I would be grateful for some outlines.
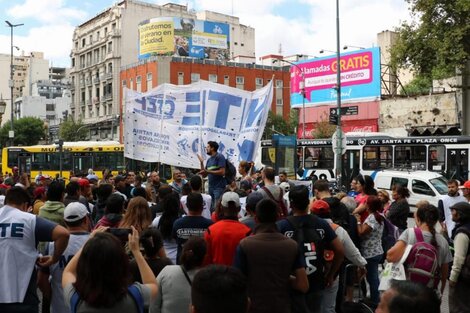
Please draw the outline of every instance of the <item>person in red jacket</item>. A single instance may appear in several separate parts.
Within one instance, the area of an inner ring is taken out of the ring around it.
[[[205,264],[214,264],[231,265],[233,264],[236,248],[241,240],[250,234],[251,229],[238,221],[238,214],[240,210],[240,202],[238,194],[234,192],[227,192],[222,195],[221,205],[222,215],[222,219],[209,227],[206,231],[204,237],[207,244],[207,252],[205,262]]]

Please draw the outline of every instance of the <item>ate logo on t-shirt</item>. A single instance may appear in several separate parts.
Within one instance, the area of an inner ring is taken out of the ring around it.
[[[316,230],[320,236],[322,240],[323,238],[324,240],[325,234],[324,229],[316,229]],[[293,238],[294,233],[293,229],[292,231],[286,231],[284,234],[285,236],[289,238]]]

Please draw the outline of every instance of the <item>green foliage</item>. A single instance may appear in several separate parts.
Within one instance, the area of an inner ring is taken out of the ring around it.
[[[412,68],[419,76],[435,79],[440,79],[454,75],[456,67],[462,69],[470,58],[470,1],[466,0],[406,0],[410,6],[412,22],[405,22],[396,30],[399,34],[398,42],[391,48],[391,68]]]
[[[334,133],[336,130],[336,125],[333,125],[329,123],[329,115],[328,117],[326,112],[320,117],[319,122],[315,123],[315,128],[313,132],[313,137],[317,139],[327,138],[331,138]]]
[[[38,144],[38,142],[46,137],[45,129],[44,125],[44,121],[38,118],[34,117],[25,117],[18,119],[14,120],[13,127],[15,134],[13,144],[14,146],[21,145],[25,146],[34,145]],[[10,124],[8,121],[0,130],[0,142],[3,147],[10,143],[8,137],[10,129]]]
[[[87,128],[80,119],[77,123],[72,118],[68,118],[66,121],[62,122],[59,128],[59,136],[62,140],[67,141],[78,141],[87,139],[88,135],[88,130]]]
[[[406,95],[411,96],[425,95],[429,94],[430,90],[431,87],[432,89],[432,81],[429,77],[421,76],[416,76],[415,78],[406,85],[404,87],[404,91],[403,89],[399,90],[401,95],[405,95],[405,91],[406,91]]]
[[[269,111],[265,129],[262,138],[267,139],[271,139],[272,135],[277,133],[281,133],[285,135],[296,135],[295,131],[298,124],[298,110],[291,110],[289,116],[289,120],[286,121],[281,115],[276,114],[271,111]],[[274,131],[272,130],[274,125]]]

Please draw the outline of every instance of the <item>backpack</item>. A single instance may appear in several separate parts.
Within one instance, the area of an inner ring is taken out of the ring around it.
[[[279,204],[281,218],[283,218],[287,216],[288,214],[287,208],[284,201],[284,193],[282,188],[280,188],[280,195],[279,199],[276,200],[272,194],[266,186],[263,186],[261,189],[274,201]]]
[[[431,244],[424,242],[422,231],[418,228],[414,228],[414,232],[416,237],[416,242],[412,247],[408,256],[405,262],[406,275],[408,280],[420,283],[430,288],[436,289],[439,283],[439,276],[438,253],[437,247]]]
[[[236,178],[237,171],[234,165],[230,162],[228,158],[226,159],[225,170],[225,175],[224,175],[227,182],[227,184],[231,184]]]
[[[314,290],[311,286],[320,287],[320,289],[324,289],[324,276],[325,268],[324,249],[324,245],[320,236],[316,229],[316,225],[315,220],[318,218],[312,215],[308,215],[309,218],[304,220],[299,221],[297,217],[289,216],[286,219],[294,230],[292,239],[296,241],[301,251],[302,257],[305,257],[306,271],[310,287],[308,293]]]
[[[143,297],[138,288],[134,285],[130,285],[128,288],[128,292],[131,297],[134,301],[138,309],[138,313],[143,313],[144,311],[144,301]],[[78,305],[80,301],[80,297],[76,291],[72,294],[70,301],[70,303],[71,313],[76,313],[77,311]]]
[[[384,252],[384,257],[386,257],[387,252],[390,248],[394,246],[400,235],[398,227],[397,227],[391,223],[388,219],[384,217],[383,222],[384,220],[384,226],[382,235],[381,240],[382,247]]]

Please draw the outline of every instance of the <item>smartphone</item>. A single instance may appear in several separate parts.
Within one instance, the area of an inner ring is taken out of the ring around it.
[[[128,228],[109,228],[108,227],[107,232],[109,232],[118,238],[123,241],[128,241],[128,235],[132,233],[132,229]]]

